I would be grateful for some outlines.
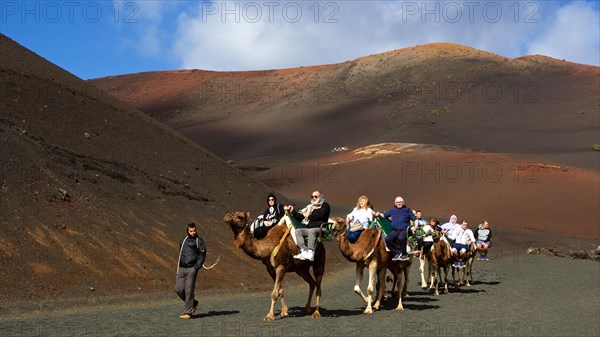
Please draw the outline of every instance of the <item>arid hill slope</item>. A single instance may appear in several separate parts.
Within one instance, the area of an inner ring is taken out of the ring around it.
[[[222,220],[225,213],[235,210],[263,211],[269,188],[263,184],[249,179],[237,170],[185,137],[135,109],[123,104],[84,81],[63,70],[2,35],[0,39],[0,90],[1,94],[0,113],[0,301],[16,299],[48,299],[68,297],[90,297],[147,292],[172,292],[179,240],[185,235],[185,223],[196,222],[201,235],[206,239],[209,253],[206,263],[213,263],[218,255],[222,256],[220,264],[202,276],[202,288],[227,287],[271,282],[260,262],[251,261],[233,246],[231,230]],[[254,266],[238,271],[241,262]]]
[[[338,146],[360,147],[383,142],[415,143],[456,146],[462,148],[501,153],[516,153],[541,155],[551,161],[597,170],[600,166],[597,152],[592,151],[592,145],[598,143],[600,136],[600,68],[567,62],[536,55],[512,59],[463,46],[446,43],[435,43],[377,54],[338,64],[287,69],[245,72],[217,72],[193,70],[141,73],[96,79],[91,82],[181,132],[223,158],[247,163],[279,161],[292,155],[301,159],[323,154]]]

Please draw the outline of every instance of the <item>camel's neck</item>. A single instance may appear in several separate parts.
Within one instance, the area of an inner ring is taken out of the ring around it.
[[[353,259],[353,255],[355,255],[355,247],[351,244],[350,243],[347,237],[347,233],[345,230],[342,234],[337,236],[337,239],[339,246],[341,252],[346,258]]]
[[[274,248],[265,240],[256,240],[250,232],[247,226],[243,231],[237,234],[235,239],[236,245],[242,249],[245,253],[253,258],[258,259],[262,259],[270,255]]]

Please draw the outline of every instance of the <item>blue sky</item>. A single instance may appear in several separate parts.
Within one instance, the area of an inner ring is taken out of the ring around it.
[[[84,79],[146,71],[185,69],[226,70],[253,70],[283,68],[341,62],[376,53],[432,42],[455,42],[510,57],[538,54],[585,64],[600,65],[600,1],[294,1],[85,1],[4,1],[0,2],[0,31],[50,61]]]

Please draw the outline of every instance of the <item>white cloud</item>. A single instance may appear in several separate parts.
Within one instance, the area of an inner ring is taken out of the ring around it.
[[[546,29],[543,34],[530,43],[528,54],[539,54],[551,56],[555,58],[564,59],[575,62],[597,65],[600,63],[600,18],[598,10],[594,8],[593,4],[582,2],[574,2],[559,9],[553,21],[546,25]]]
[[[316,7],[314,2],[217,2],[196,4],[194,10],[179,15],[173,43],[173,51],[183,68],[194,68],[212,70],[242,70],[282,68],[340,62],[380,52],[431,42],[453,42],[516,58],[527,53],[537,53],[578,62],[598,64],[599,52],[598,47],[600,24],[598,20],[598,9],[587,3],[576,2],[563,5],[555,1],[526,2],[474,1],[441,1],[435,2],[413,1],[365,1],[319,2]],[[301,6],[302,16],[296,17],[297,5]]]

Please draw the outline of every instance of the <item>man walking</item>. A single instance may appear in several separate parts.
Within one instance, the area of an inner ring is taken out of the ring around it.
[[[206,250],[204,241],[197,233],[196,227],[194,223],[190,223],[186,225],[187,236],[181,241],[178,262],[175,291],[180,298],[185,302],[184,313],[180,318],[189,319],[195,314],[199,302],[195,299],[194,292],[197,274],[200,268],[202,268],[206,255]]]

